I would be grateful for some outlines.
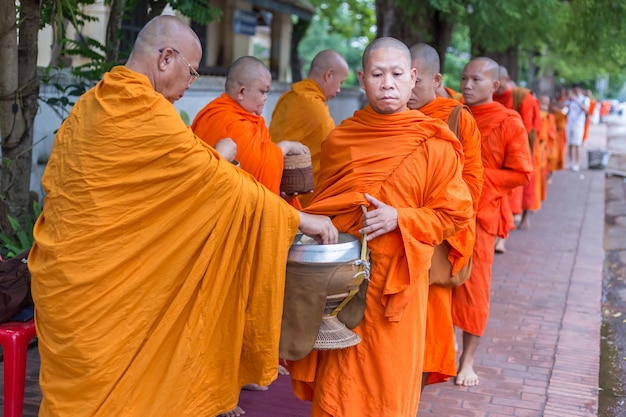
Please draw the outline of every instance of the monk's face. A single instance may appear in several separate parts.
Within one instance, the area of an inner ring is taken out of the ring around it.
[[[238,95],[238,101],[245,110],[256,115],[262,115],[265,104],[267,100],[271,85],[271,74],[266,70],[262,70],[259,76],[249,81],[247,85],[240,89]]]
[[[370,51],[364,70],[358,73],[360,84],[365,91],[370,106],[380,114],[391,114],[405,111],[416,79],[416,69],[411,67],[410,58],[404,51],[392,47],[386,48],[383,47]]]
[[[156,85],[156,90],[162,94],[167,100],[173,103],[183,97],[185,92],[197,78],[197,74],[196,70],[199,64],[201,57],[201,48],[189,47],[185,48],[184,44],[180,49],[171,47],[165,48],[159,52],[161,55],[163,70],[162,77]]]
[[[493,94],[499,88],[499,80],[491,77],[488,70],[488,62],[478,61],[470,61],[465,67],[461,79],[461,89],[465,103],[470,106],[484,104],[492,101]]]
[[[547,112],[549,111],[550,107],[550,99],[549,97],[545,95],[541,95],[539,98],[540,110]]]
[[[434,100],[436,96],[436,87],[441,83],[437,83],[435,75],[422,66],[420,64],[419,60],[412,60],[412,66],[417,69],[415,85],[412,90],[408,104],[408,108],[415,110],[419,109]]]

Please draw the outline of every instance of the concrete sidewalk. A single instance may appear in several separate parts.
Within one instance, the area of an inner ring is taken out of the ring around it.
[[[476,368],[480,377],[480,385],[472,388],[457,387],[451,382],[427,386],[424,390],[418,416],[517,417],[559,417],[596,416],[598,408],[598,377],[600,358],[601,296],[602,292],[605,183],[604,171],[584,170],[580,172],[560,171],[555,173],[542,209],[532,215],[530,229],[512,232],[507,244],[507,254],[496,255],[493,272],[491,313],[486,332],[477,353]],[[298,400],[291,394],[289,378],[282,376],[265,392],[242,392],[241,404],[247,412],[245,417],[306,417],[310,409],[309,404]],[[36,416],[40,397],[37,381],[38,360],[37,349],[30,349],[29,354],[28,373],[24,417]],[[606,127],[601,125],[592,126],[586,149],[606,149]],[[583,151],[582,167],[586,167],[586,151]]]

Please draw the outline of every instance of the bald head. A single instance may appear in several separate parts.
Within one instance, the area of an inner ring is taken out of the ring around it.
[[[500,65],[499,68],[499,76],[498,78],[500,82],[500,84],[496,94],[500,95],[512,88],[514,84],[511,81],[508,71],[506,67]]]
[[[201,45],[199,39],[193,30],[179,19],[173,16],[164,15],[153,18],[139,33],[130,56],[125,66],[131,70],[144,75],[148,78],[155,91],[162,94],[168,101],[173,102],[181,98],[198,75],[197,70],[202,54]]]
[[[499,65],[492,59],[485,57],[479,57],[471,60],[464,68],[461,80],[461,88],[465,103],[471,106],[484,104],[493,101],[493,95],[497,90],[499,86]]]
[[[256,81],[263,78],[271,77],[271,73],[265,64],[258,59],[252,56],[243,56],[245,57],[238,58],[230,67],[227,74],[225,88],[227,94],[233,96],[240,87],[249,87]]]
[[[412,64],[418,71],[418,73],[423,73],[427,75],[434,75],[440,72],[440,58],[438,53],[434,47],[424,43],[419,43],[412,46],[410,49]]]
[[[192,29],[175,16],[164,15],[156,17],[149,21],[139,33],[135,42],[129,61],[136,55],[150,54],[157,50],[169,47],[173,47],[182,52],[192,53],[186,49],[191,49],[196,47],[201,50],[201,45],[198,37]]]
[[[341,86],[348,76],[349,69],[346,60],[337,52],[329,49],[319,52],[312,61],[309,69],[308,78],[314,81],[321,89],[327,100],[333,99],[340,90]]]
[[[468,65],[472,63],[480,65],[482,70],[483,74],[488,77],[492,80],[498,80],[500,76],[500,67],[497,62],[490,58],[486,57],[478,57],[473,59],[468,64]]]
[[[396,49],[401,52],[405,56],[408,63],[410,64],[411,60],[411,55],[407,45],[397,39],[390,37],[383,37],[374,40],[367,46],[363,54],[362,63],[363,69],[367,68],[369,61],[370,54],[374,51],[380,49]]]

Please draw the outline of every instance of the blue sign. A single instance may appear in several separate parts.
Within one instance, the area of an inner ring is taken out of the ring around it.
[[[257,14],[258,13],[250,11],[234,8],[233,23],[233,33],[240,34],[250,36],[254,36],[256,32]]]

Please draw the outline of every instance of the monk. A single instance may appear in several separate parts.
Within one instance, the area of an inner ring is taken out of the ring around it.
[[[493,100],[493,94],[499,88],[499,68],[497,63],[490,58],[480,57],[471,60],[464,68],[461,83],[465,102],[470,108],[480,130],[482,143],[482,159],[484,170],[484,182],[478,205],[476,232],[476,239],[473,252],[471,276],[464,284],[453,289],[452,311],[454,324],[463,330],[463,347],[459,362],[459,366],[455,384],[465,386],[475,386],[480,382],[474,368],[474,356],[485,328],[489,311],[489,298],[492,266],[494,254],[494,244],[496,237],[506,238],[509,231],[514,228],[513,215],[509,205],[508,193],[516,187],[525,185],[529,180],[533,170],[530,155],[527,132],[518,113]]]
[[[437,96],[438,96],[446,98],[450,98],[460,102],[462,101],[462,94],[459,92],[454,91],[452,88],[443,85],[443,81],[439,87],[437,87],[436,92]]]
[[[530,90],[516,86],[514,81],[510,77],[506,66],[500,66],[500,73],[499,78],[500,84],[498,89],[494,95],[493,99],[508,108],[514,110],[519,113],[521,117],[527,132],[531,154],[533,154],[536,147],[536,138],[541,125],[538,102]],[[510,196],[510,203],[514,215],[521,215],[520,224],[519,228],[524,229],[528,228],[530,223],[528,217],[529,213],[535,206],[535,179],[533,174],[527,186],[514,189]],[[506,252],[505,239],[497,239],[496,248],[496,253],[502,253]]]
[[[371,279],[367,293],[365,313],[361,323],[354,330],[363,339],[357,346],[340,350],[313,351],[303,359],[289,363],[294,392],[299,398],[312,401],[311,416],[366,417],[394,416],[399,417],[415,417],[418,406],[423,365],[429,266],[434,247],[469,224],[472,213],[471,197],[462,176],[462,146],[444,123],[407,108],[416,75],[407,46],[397,39],[385,37],[375,40],[365,48],[362,60],[363,70],[358,73],[359,81],[367,96],[369,104],[336,127],[322,144],[320,184],[307,211],[311,213],[327,213],[339,230],[360,237],[365,233],[371,256]],[[364,215],[361,206],[369,207]]]
[[[284,156],[309,153],[309,149],[302,143],[287,140],[274,144],[262,114],[271,85],[271,73],[263,62],[252,56],[245,56],[236,60],[231,66],[227,74],[224,93],[206,105],[195,117],[191,127],[195,134],[208,144],[214,146],[223,138],[231,138],[237,145],[237,160],[244,171],[248,172],[271,191],[282,196],[288,201],[293,201],[299,207],[294,195],[287,195],[280,192]]]
[[[549,172],[549,167],[548,165],[549,157],[557,146],[557,133],[556,124],[554,116],[550,111],[550,107],[551,101],[549,96],[545,94],[541,94],[538,99],[540,107],[542,126],[539,132],[538,137],[540,145],[540,155],[534,155],[536,164],[539,164],[541,169],[538,171],[535,167],[535,175],[539,175],[541,179],[536,185],[536,200],[542,202],[545,200],[547,192],[547,183]]]
[[[284,139],[299,142],[307,146],[310,151],[314,178],[314,190],[317,185],[317,178],[319,173],[321,145],[335,125],[328,108],[327,102],[338,94],[343,83],[347,77],[349,71],[347,62],[340,54],[332,50],[323,50],[316,55],[312,61],[307,78],[292,85],[290,89],[281,96],[276,104],[272,116],[269,131],[273,141],[278,142]],[[312,194],[301,194],[298,198],[302,206],[305,207],[311,202]]]
[[[421,111],[427,116],[442,120],[447,123],[453,110],[460,106],[461,110],[458,121],[458,138],[462,144],[464,157],[463,176],[472,197],[473,218],[471,223],[453,236],[446,239],[452,248],[448,256],[452,259],[452,273],[455,274],[468,263],[473,250],[475,235],[475,217],[483,182],[483,171],[481,155],[481,138],[475,121],[468,108],[462,105],[456,100],[436,96],[436,91],[441,84],[440,59],[437,50],[429,45],[422,43],[411,46],[412,67],[417,69],[416,83],[408,103],[409,108]],[[452,288],[439,285],[429,285],[425,351],[423,385],[446,381],[451,377],[456,376],[456,355],[451,308],[452,298]]]
[[[237,168],[196,137],[184,123],[173,105],[197,77],[197,68],[201,58],[201,43],[193,31],[175,16],[155,17],[141,30],[126,65],[112,68],[96,86],[81,96],[58,131],[44,176],[45,202],[34,229],[35,243],[29,256],[33,297],[37,304],[36,319],[39,352],[41,359],[40,384],[43,397],[39,412],[41,417],[150,416],[213,416],[235,407],[241,385],[248,383],[268,384],[276,378],[284,280],[287,253],[297,228],[327,243],[337,242],[337,232],[330,219],[299,212]]]
[[[583,135],[583,144],[587,140],[590,126],[596,108],[597,102],[592,96],[591,90],[585,90],[584,94],[589,98],[589,108],[587,112],[587,116],[585,121],[585,125]]]
[[[559,170],[563,170],[565,167],[565,156],[567,139],[566,138],[566,131],[567,117],[563,110],[562,105],[558,102],[552,102],[550,105],[550,112],[554,117],[556,128],[556,132],[557,136],[555,146],[554,145],[555,150],[550,154],[548,161],[548,169],[550,173]]]

